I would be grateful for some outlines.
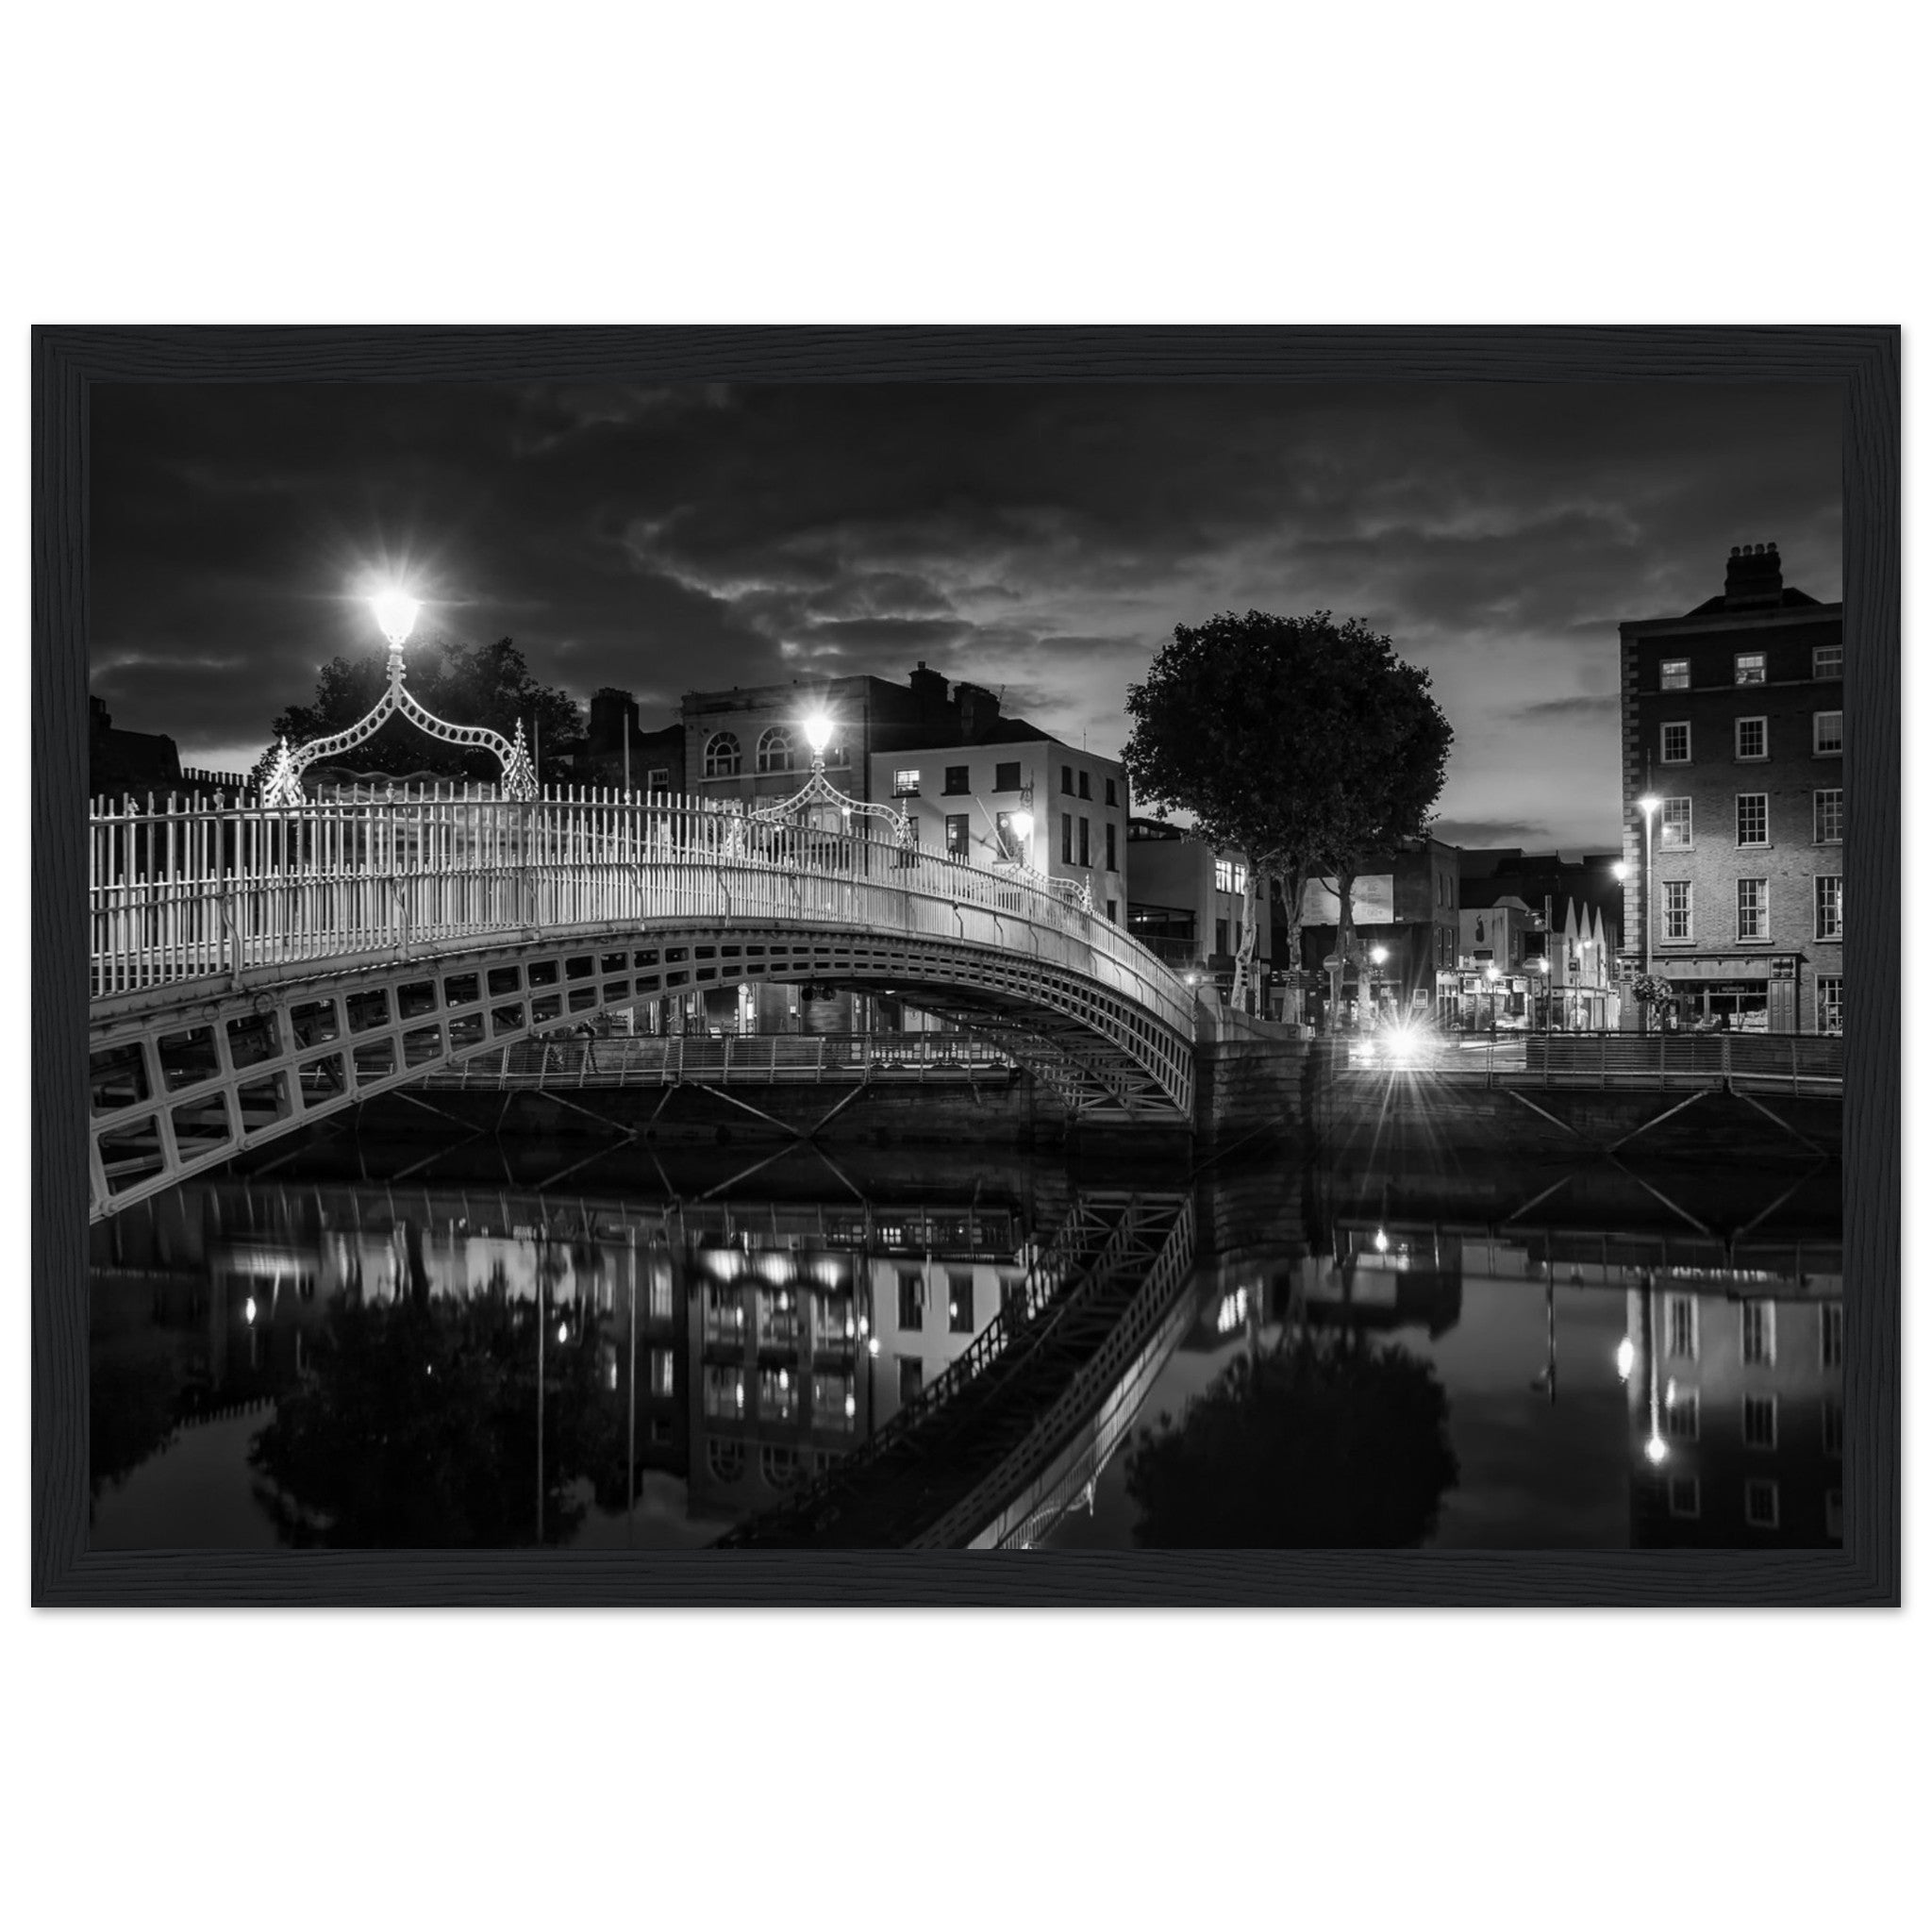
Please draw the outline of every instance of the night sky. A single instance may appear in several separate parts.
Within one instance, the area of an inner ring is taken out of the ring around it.
[[[186,762],[230,770],[253,763],[280,708],[309,695],[320,661],[376,641],[363,596],[395,579],[425,602],[420,628],[478,643],[511,635],[539,676],[583,697],[607,682],[636,691],[647,727],[670,721],[685,690],[863,672],[902,679],[917,661],[1005,691],[1006,708],[1109,755],[1124,739],[1124,692],[1175,625],[1224,609],[1361,615],[1429,671],[1457,736],[1438,831],[1457,842],[1607,848],[1617,841],[1617,622],[1681,612],[1718,591],[1733,543],[1776,541],[1789,583],[1824,601],[1840,596],[1840,399],[1832,389],[1739,387],[780,386],[665,389],[370,385],[103,387],[92,396],[92,673],[119,726],[173,734]]]

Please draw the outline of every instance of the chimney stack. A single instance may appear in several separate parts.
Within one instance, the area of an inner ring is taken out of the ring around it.
[[[1783,588],[1780,561],[1775,542],[1733,547],[1727,565],[1724,600],[1727,608],[1780,604]]]

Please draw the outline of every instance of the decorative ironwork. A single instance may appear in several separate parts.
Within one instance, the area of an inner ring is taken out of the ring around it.
[[[301,775],[309,766],[340,755],[371,739],[390,717],[399,714],[430,739],[468,750],[486,750],[494,754],[499,762],[504,797],[523,803],[538,797],[538,780],[519,720],[513,741],[486,726],[460,726],[440,719],[420,703],[408,689],[402,644],[391,637],[388,660],[388,680],[383,693],[363,719],[341,732],[292,748],[285,736],[280,739],[264,783],[262,803],[273,808],[297,807],[307,802]]]
[[[745,813],[742,822],[747,841],[755,829],[805,828],[851,834],[855,818],[875,822],[890,828],[893,843],[904,849],[912,845],[912,824],[908,815],[895,808],[857,799],[839,791],[825,775],[824,750],[816,750],[809,776],[798,791],[772,804]],[[838,813],[837,824],[825,823],[832,813]]]

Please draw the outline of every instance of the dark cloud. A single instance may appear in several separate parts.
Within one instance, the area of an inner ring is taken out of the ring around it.
[[[172,732],[195,759],[231,761],[262,743],[275,712],[308,689],[320,660],[370,641],[360,593],[399,575],[426,601],[425,625],[475,641],[513,634],[540,674],[578,692],[622,683],[662,717],[687,688],[782,678],[810,665],[902,676],[915,659],[993,687],[1062,735],[1114,750],[1124,737],[1123,696],[1173,627],[1222,609],[1332,610],[1369,618],[1429,670],[1458,734],[1444,816],[1543,829],[1567,843],[1607,843],[1614,835],[1616,622],[1688,608],[1718,589],[1730,544],[1777,539],[1790,580],[1823,599],[1839,594],[1838,403],[1829,391],[1806,389],[1201,386],[105,387],[94,398],[92,614],[95,683],[126,725]]]

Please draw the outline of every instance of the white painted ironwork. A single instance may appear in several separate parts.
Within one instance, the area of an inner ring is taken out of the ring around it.
[[[814,753],[809,777],[797,792],[744,814],[748,839],[755,841],[764,831],[809,827],[851,835],[856,819],[861,825],[875,824],[886,830],[896,847],[910,847],[912,837],[910,817],[896,808],[854,798],[839,791],[826,776],[823,752]]]
[[[1038,884],[956,859],[794,823],[758,822],[708,801],[556,791],[523,803],[437,790],[361,802],[96,807],[91,824],[92,1206],[96,1217],[343,1106],[593,1012],[759,980],[865,987],[947,1013],[1049,1076],[1071,1105],[1101,1111],[1187,1117],[1192,1106],[1193,1002],[1180,979],[1124,933]]]
[[[468,750],[488,750],[498,758],[504,797],[519,801],[535,798],[538,791],[536,773],[525,742],[522,721],[518,720],[513,741],[486,726],[458,726],[436,717],[408,691],[401,637],[391,635],[385,690],[368,714],[343,731],[291,747],[285,736],[279,740],[263,788],[263,804],[280,808],[305,804],[301,774],[311,766],[341,755],[370,739],[391,716],[401,715],[430,739]]]

